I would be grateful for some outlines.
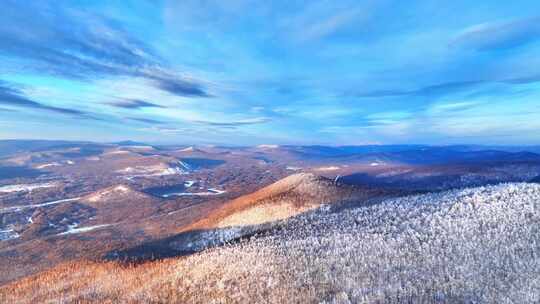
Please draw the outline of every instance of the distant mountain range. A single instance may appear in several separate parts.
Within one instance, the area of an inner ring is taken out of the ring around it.
[[[346,157],[354,155],[386,154],[399,153],[404,154],[422,151],[431,154],[438,154],[443,157],[444,154],[486,151],[511,152],[523,152],[540,153],[540,145],[536,146],[501,146],[479,145],[449,145],[445,146],[433,145],[369,145],[347,146],[332,146],[312,145],[308,146],[288,145],[261,145],[253,147],[233,147],[221,146],[212,148],[228,149],[233,150],[259,149],[267,151],[275,151],[287,152],[296,154],[300,157],[317,158],[325,158]],[[129,140],[107,143],[100,143],[85,141],[41,140],[0,140],[0,156],[4,156],[16,153],[37,151],[58,148],[64,148],[86,146],[102,147],[119,146],[147,146],[157,148],[170,149],[178,145],[152,145],[147,143]],[[203,151],[196,146],[184,147],[184,152]]]

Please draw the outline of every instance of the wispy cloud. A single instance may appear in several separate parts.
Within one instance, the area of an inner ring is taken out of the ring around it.
[[[164,106],[142,100],[137,100],[133,99],[135,100],[124,100],[106,103],[112,106],[126,109],[130,109],[151,108],[164,108]]]
[[[531,76],[526,76],[506,78],[498,78],[475,80],[469,80],[443,83],[421,87],[414,89],[396,89],[392,88],[380,90],[360,92],[355,92],[349,91],[343,95],[364,98],[404,97],[411,96],[429,96],[434,97],[443,96],[474,89],[487,84],[503,84],[508,85],[534,83],[540,82],[540,75],[529,75]]]
[[[165,122],[153,119],[148,118],[130,117],[126,117],[126,119],[133,121],[139,122],[147,124],[158,125],[165,124]]]
[[[155,132],[164,134],[168,135],[172,135],[186,133],[194,133],[193,129],[188,128],[184,128],[166,127],[153,126],[153,127],[139,129],[140,131],[149,132]]]
[[[413,95],[424,96],[438,96],[443,95],[470,88],[480,84],[485,83],[485,81],[460,81],[456,82],[450,82],[432,85],[410,90],[390,89],[374,91],[361,92],[351,94],[357,97],[367,98],[388,97],[413,96]]]
[[[230,121],[215,121],[197,120],[193,121],[194,123],[212,126],[228,127],[248,125],[251,125],[267,123],[271,121],[271,119],[266,117],[259,117],[257,118],[253,118],[245,119]]]
[[[480,105],[481,105],[481,103],[477,101],[460,101],[456,102],[450,102],[438,103],[431,105],[428,111],[433,114],[442,114],[450,112],[458,112],[471,109]]]
[[[201,84],[189,80],[170,77],[169,78],[161,76],[151,76],[147,75],[147,77],[151,78],[155,83],[157,87],[161,89],[174,95],[185,97],[212,97],[212,95],[205,90]]]
[[[57,113],[68,115],[81,117],[88,118],[92,118],[89,113],[78,110],[48,105],[35,101],[25,96],[23,92],[18,89],[11,87],[7,86],[6,82],[0,82],[0,103],[5,105],[31,109],[38,110],[44,110]]]
[[[282,21],[283,33],[297,42],[312,42],[322,40],[333,36],[348,30],[354,33],[361,31],[363,25],[373,18],[378,7],[376,1],[365,1],[361,2],[355,1],[322,1],[305,3],[298,9],[301,13],[295,15]]]
[[[473,26],[465,30],[456,37],[450,45],[483,51],[512,48],[524,45],[535,41],[540,40],[540,17],[534,17],[510,21],[511,22],[503,22],[485,23]]]
[[[44,2],[32,3],[32,8],[26,7],[27,4],[16,1],[10,1],[2,7],[3,11],[0,51],[6,54],[34,61],[38,68],[47,68],[43,71],[69,77],[85,78],[92,75],[101,74],[126,74],[151,63],[156,63],[158,57],[144,43],[132,37],[117,23],[107,18],[82,11],[67,10],[59,6],[48,4]],[[21,26],[21,20],[25,20],[26,26]]]

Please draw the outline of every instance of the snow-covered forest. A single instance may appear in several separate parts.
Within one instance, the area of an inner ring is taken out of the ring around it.
[[[386,200],[379,204],[334,212],[328,206],[308,215],[292,219],[278,230],[228,247],[214,250],[186,259],[184,267],[188,269],[200,263],[208,265],[225,263],[226,270],[216,282],[232,282],[237,275],[241,278],[237,284],[222,284],[224,297],[247,300],[264,293],[264,288],[277,289],[268,296],[281,296],[305,303],[325,298],[328,302],[359,303],[390,302],[411,303],[537,303],[540,299],[540,184],[503,184],[496,186],[482,187]]]
[[[103,264],[97,263],[68,265],[4,291],[4,296],[37,300],[57,299],[57,293],[68,288],[75,291],[79,300],[104,300],[146,302],[223,303],[267,302],[272,303],[444,303],[539,303],[540,297],[540,184],[506,184],[390,199],[372,205],[343,209],[327,206],[282,223],[275,229],[236,243],[210,249],[188,257],[161,261],[140,266],[120,267],[113,263]],[[144,284],[140,284],[140,278],[145,278]],[[84,280],[71,279],[72,275]]]

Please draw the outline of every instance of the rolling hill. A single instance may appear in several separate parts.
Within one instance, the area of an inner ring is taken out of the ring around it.
[[[324,301],[330,303],[407,303],[533,303],[539,301],[537,275],[540,271],[538,244],[540,240],[540,186],[533,184],[503,184],[497,186],[481,187],[388,199],[380,203],[341,209],[324,208],[292,218],[281,227],[227,246],[214,248],[191,256],[136,265],[124,265],[113,262],[85,262],[69,263],[31,278],[24,279],[0,289],[0,299],[28,303],[64,300],[91,302],[166,302],[199,303],[215,302],[238,303],[265,301],[269,303],[308,303]]]
[[[276,182],[253,193],[239,197],[226,203],[198,221],[179,230],[178,234],[165,239],[147,243],[121,252],[113,251],[109,256],[136,260],[143,259],[188,254],[254,234],[261,233],[282,224],[289,218],[311,211],[324,205],[337,205],[352,202],[362,203],[370,199],[385,196],[396,195],[402,192],[381,190],[376,188],[342,185],[330,179],[309,173],[299,173],[287,177]]]

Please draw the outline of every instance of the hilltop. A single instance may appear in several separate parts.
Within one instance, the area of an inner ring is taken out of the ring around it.
[[[180,229],[178,234],[165,239],[147,243],[121,252],[112,252],[110,256],[132,259],[138,259],[151,257],[170,256],[188,254],[244,237],[265,231],[282,224],[288,219],[311,211],[325,205],[338,205],[353,202],[360,204],[368,200],[383,196],[396,195],[401,192],[383,190],[375,188],[354,186],[339,184],[334,180],[308,173],[300,173],[291,175],[253,193],[238,197],[224,204],[197,221]]]
[[[257,225],[288,218],[318,207],[324,204],[329,204],[349,200],[357,194],[354,187],[343,185],[338,185],[332,180],[309,173],[297,173],[289,176],[253,193],[235,199],[213,212],[206,218],[186,228],[189,229],[203,229],[239,226]]]

